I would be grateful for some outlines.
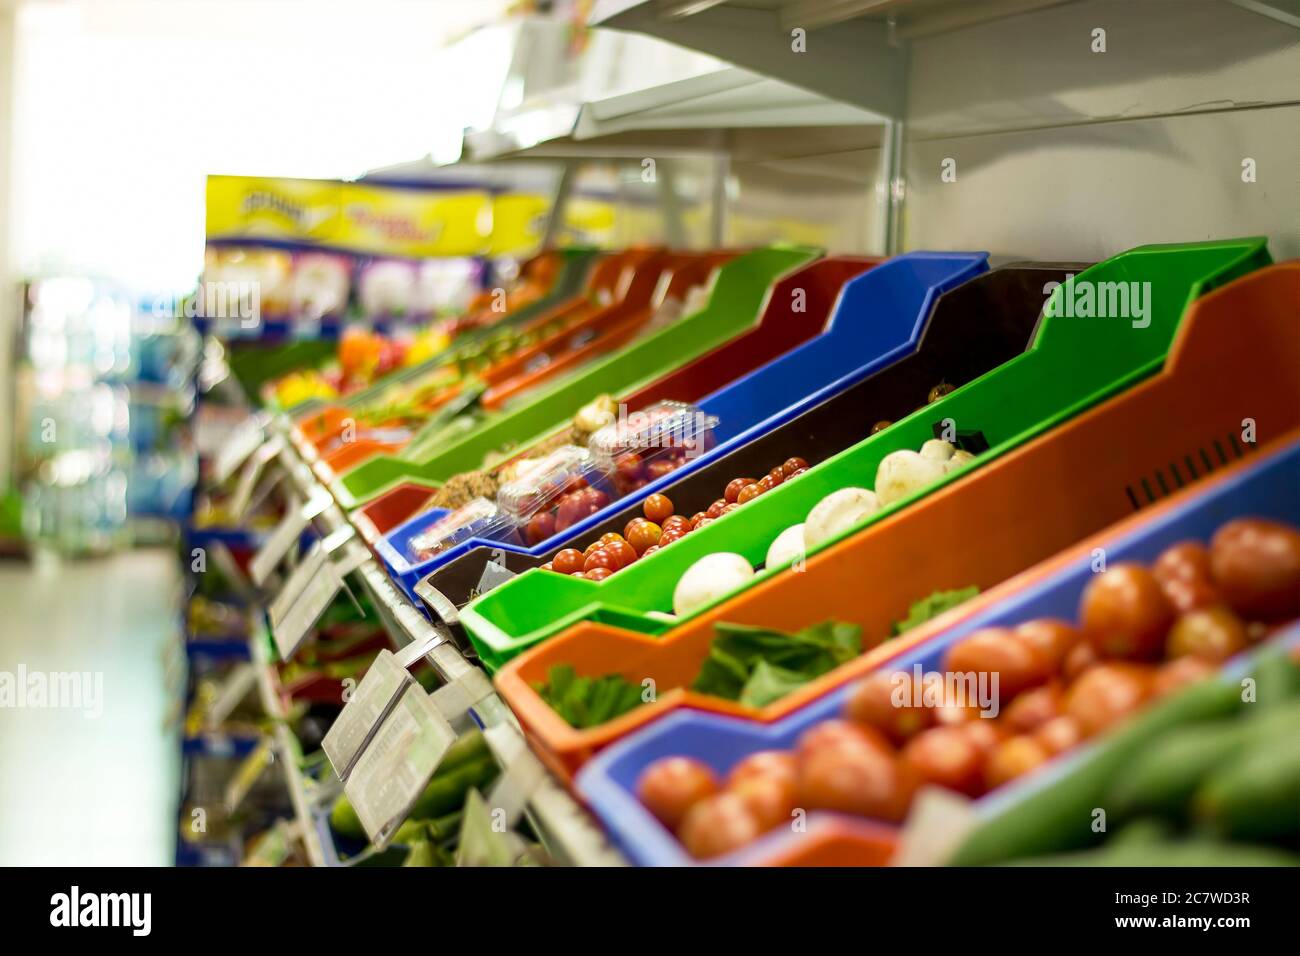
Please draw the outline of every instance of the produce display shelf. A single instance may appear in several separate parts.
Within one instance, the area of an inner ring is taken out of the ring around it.
[[[941,671],[944,653],[961,638],[987,627],[1010,627],[1041,618],[1074,619],[1084,587],[1094,578],[1093,562],[1096,549],[1103,548],[1110,566],[1131,560],[1150,565],[1166,547],[1188,539],[1206,542],[1227,520],[1248,515],[1300,525],[1300,431],[1257,460],[1241,462],[1206,484],[1189,487],[1160,505],[1080,543],[1041,568],[1033,569],[1000,591],[999,600],[955,624],[910,645],[887,663],[893,672]],[[1154,734],[1176,724],[1215,715],[1240,692],[1240,688],[1209,680],[1164,699],[1110,731],[1040,769],[972,802],[977,827],[957,843],[954,860],[974,866],[1058,851],[1086,842],[1089,808],[1105,805],[1104,790],[1126,760],[1139,753]],[[688,865],[694,862],[679,843],[638,801],[634,789],[641,772],[656,759],[672,755],[695,757],[723,774],[747,755],[758,751],[791,748],[812,725],[841,715],[850,689],[841,686],[770,724],[689,710],[667,716],[612,746],[583,767],[576,779],[577,789],[632,860],[641,865]],[[728,856],[717,858],[716,863],[766,863],[792,851],[804,836],[781,828]],[[1255,674],[1262,652],[1300,638],[1300,623],[1283,624],[1260,645],[1227,662],[1221,672],[1234,686],[1240,674]]]
[[[592,621],[582,623],[505,665],[497,675],[496,685],[554,771],[571,775],[590,755],[667,712],[687,707],[769,722],[861,674],[934,631],[937,621],[886,642],[764,707],[754,708],[688,690],[708,654],[716,623],[752,624],[792,631],[827,618],[858,624],[869,639],[885,636],[913,602],[934,591],[975,586],[988,589],[1185,484],[1195,484],[1242,457],[1266,450],[1300,424],[1300,326],[1285,305],[1300,300],[1300,260],[1259,269],[1195,301],[1186,311],[1162,372],[1015,450],[959,482],[809,558],[800,571],[781,573],[656,636]],[[558,664],[570,664],[586,675],[617,674],[656,681],[657,700],[599,727],[578,731],[568,726],[532,689]],[[979,547],[932,548],[953,527]],[[941,620],[969,613],[995,599],[998,591],[975,598]],[[1242,422],[1255,422],[1254,443],[1242,440]]]
[[[693,402],[701,413],[719,419],[712,431],[715,446],[685,461],[680,467],[531,547],[508,538],[498,542],[475,536],[424,562],[411,561],[411,540],[441,513],[413,518],[386,537],[376,549],[404,588],[413,594],[416,583],[439,567],[478,547],[537,556],[551,553],[588,534],[613,513],[621,512],[798,416],[801,412],[912,355],[921,343],[936,297],[987,269],[983,253],[934,253],[921,251],[904,254],[865,269],[869,263],[827,257],[793,272],[774,284],[759,325],[798,325],[794,303],[826,273],[833,290],[819,297],[822,332],[755,366],[765,356],[748,348],[742,336],[711,354],[730,353],[734,347],[748,354],[739,377],[703,394],[698,389],[717,382],[710,374],[705,385],[672,373],[648,388],[667,399]],[[629,411],[645,407],[625,399]]]
[[[624,861],[589,815],[579,806],[570,793],[549,774],[526,745],[512,713],[487,684],[487,693],[476,701],[470,713],[480,727],[507,727],[511,733],[501,738],[487,738],[502,761],[531,761],[537,763],[542,780],[530,797],[528,814],[544,843],[557,859],[571,865],[624,865]],[[446,629],[434,625],[393,583],[377,560],[370,556],[352,576],[360,581],[391,639],[400,647],[419,642],[426,647],[425,659],[444,682],[469,681],[487,683],[480,669],[458,650]],[[320,493],[322,487],[291,441],[279,460],[304,498]],[[326,535],[348,524],[348,517],[334,504],[317,519]],[[271,427],[287,435],[288,423],[280,418]]]
[[[1186,305],[1204,293],[1271,261],[1262,237],[1214,242],[1138,247],[1084,271],[1075,281],[1088,284],[1146,282],[1151,290],[1146,316],[1083,321],[1066,314],[1065,297],[1074,287],[1063,285],[1052,294],[1053,310],[1040,325],[1033,345],[1027,352],[868,437],[862,442],[753,500],[737,513],[726,515],[599,583],[538,570],[528,571],[480,597],[459,615],[481,658],[495,668],[517,654],[583,620],[595,620],[649,633],[662,633],[676,583],[695,561],[714,552],[737,552],[753,566],[761,565],[769,545],[782,530],[803,521],[813,506],[832,491],[871,483],[882,458],[898,449],[916,450],[935,436],[935,425],[951,420],[961,430],[981,432],[988,447],[972,461],[871,515],[866,522],[880,521],[947,485],[961,480],[1011,450],[1152,375],[1162,367]],[[780,567],[761,570],[746,588],[787,570]],[[819,545],[823,548],[860,529],[862,522]],[[718,595],[709,604],[715,604],[731,595]],[[694,608],[696,615],[711,605]]]

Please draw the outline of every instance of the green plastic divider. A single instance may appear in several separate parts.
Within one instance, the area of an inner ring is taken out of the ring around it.
[[[747,330],[759,319],[771,286],[779,277],[818,256],[812,248],[763,248],[741,255],[721,266],[707,305],[703,309],[586,366],[524,398],[519,404],[490,416],[475,429],[422,463],[395,456],[379,456],[360,464],[335,481],[332,489],[343,508],[355,508],[403,481],[439,483],[456,474],[481,467],[487,453],[507,447],[525,447],[553,431],[599,393],[622,394],[633,391]]]
[[[958,431],[981,431],[990,447],[972,462],[925,489],[887,507],[815,550],[820,550],[886,516],[1158,371],[1162,366],[1186,306],[1197,297],[1271,261],[1263,237],[1205,243],[1147,246],[1128,251],[1079,273],[1072,285],[1057,288],[1031,348],[1004,364],[743,506],[599,583],[532,568],[480,597],[461,611],[460,619],[484,663],[492,670],[524,650],[582,620],[592,620],[655,635],[689,618],[658,616],[671,611],[673,591],[682,573],[700,558],[713,552],[737,552],[756,567],[763,562],[768,546],[780,531],[804,520],[813,506],[828,494],[843,487],[873,487],[879,461],[899,448],[916,450],[934,435],[934,425],[950,418]],[[1119,296],[1121,287],[1140,296],[1145,318],[1081,318],[1080,295]],[[979,547],[978,542],[961,542],[959,528],[953,528],[953,540],[933,543],[933,547]],[[781,571],[783,567],[762,569],[745,587]],[[742,588],[720,597],[708,606],[729,598]],[[1074,298],[1075,308],[1067,307],[1067,292]]]
[[[260,394],[264,384],[306,367],[319,367],[337,353],[337,343],[331,339],[306,339],[270,344],[253,339],[245,340],[234,338],[224,343],[231,373],[242,389],[249,403],[255,406],[261,406]]]
[[[414,384],[425,376],[482,349],[485,345],[508,335],[521,325],[582,293],[589,273],[598,257],[597,250],[582,247],[559,250],[563,260],[555,281],[545,296],[511,312],[500,321],[462,335],[448,348],[418,364],[395,370],[363,389],[333,400],[310,399],[287,410],[294,419],[300,419],[329,406],[341,406],[355,409],[381,399],[390,387]]]

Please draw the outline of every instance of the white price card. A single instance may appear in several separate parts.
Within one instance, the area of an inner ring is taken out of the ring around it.
[[[293,656],[341,589],[345,587],[344,578],[366,560],[369,554],[360,545],[348,549],[338,561],[326,559],[312,578],[306,582],[297,598],[272,627],[275,641],[282,660],[287,660]],[[328,537],[322,544],[322,554],[329,555]]]
[[[332,500],[324,489],[317,489],[306,503],[294,505],[286,510],[285,516],[267,538],[262,547],[251,559],[249,565],[250,576],[256,585],[262,586],[312,520],[324,512]]]
[[[372,843],[382,849],[411,811],[456,736],[454,730],[417,683],[408,687],[361,755],[345,785],[345,791]]]
[[[267,608],[273,628],[282,619],[303,592],[307,583],[320,572],[321,567],[334,551],[352,538],[355,532],[350,525],[344,525],[326,537],[312,544],[307,552],[285,581],[279,593],[271,602]]]
[[[385,649],[380,651],[321,743],[325,753],[340,780],[347,780],[366,745],[395,705],[408,685],[415,683],[414,679],[391,651]]]
[[[433,572],[416,583],[415,592],[442,622],[448,625],[454,625],[459,623],[459,617],[458,610],[452,601],[432,585]]]
[[[241,519],[247,511],[262,472],[266,465],[278,456],[283,445],[283,438],[277,434],[258,447],[244,463],[239,475],[238,481],[229,503],[229,510],[236,519]]]
[[[265,439],[265,422],[261,416],[252,416],[245,419],[235,428],[222,445],[213,462],[213,478],[216,485],[224,484]]]

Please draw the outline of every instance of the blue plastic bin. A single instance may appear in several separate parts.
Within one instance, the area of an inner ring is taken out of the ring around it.
[[[701,410],[720,419],[714,430],[716,446],[634,493],[611,501],[607,507],[531,548],[520,541],[470,538],[423,562],[412,561],[409,542],[448,512],[436,509],[414,516],[376,543],[375,549],[398,584],[414,600],[414,586],[426,575],[477,546],[537,556],[582,538],[618,510],[658,492],[727,453],[755,439],[916,350],[936,299],[943,293],[987,270],[987,253],[910,252],[888,260],[845,283],[824,333],[696,402]]]
[[[743,758],[759,750],[792,748],[805,729],[840,715],[853,684],[840,687],[784,719],[768,724],[694,711],[676,711],[605,750],[584,766],[575,779],[578,792],[606,827],[615,843],[638,865],[690,865],[695,863],[677,839],[646,810],[635,795],[636,779],[649,764],[665,756],[688,756],[701,760],[722,775]],[[1108,564],[1132,560],[1149,564],[1168,546],[1187,539],[1207,541],[1223,523],[1240,516],[1256,516],[1300,524],[1300,443],[1297,439],[1244,470],[1105,545]],[[924,671],[939,670],[946,649],[963,637],[985,627],[1010,627],[1045,616],[1076,620],[1080,596],[1093,574],[1090,558],[1050,576],[884,664],[890,671],[909,671],[918,663]],[[1018,783],[1005,786],[973,803],[981,817],[990,818],[1031,791],[1050,785],[1093,748],[1084,746]],[[800,836],[781,830],[773,831],[743,849],[709,862],[722,865],[742,865],[763,860]],[[1298,624],[1276,639],[1293,641],[1300,633]]]

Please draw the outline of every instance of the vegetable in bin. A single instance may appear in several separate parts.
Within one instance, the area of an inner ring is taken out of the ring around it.
[[[950,646],[942,665],[947,673],[997,675],[996,700],[946,700],[943,674],[926,674],[918,687],[912,674],[876,671],[849,689],[842,718],[827,720],[806,730],[794,750],[763,755],[766,762],[793,764],[799,807],[853,813],[891,822],[901,821],[917,788],[934,784],[974,798],[1033,773],[1060,754],[1121,725],[1152,703],[1216,674],[1222,663],[1300,615],[1300,530],[1280,522],[1244,517],[1221,526],[1208,545],[1183,541],[1166,549],[1150,568],[1130,563],[1116,564],[1090,581],[1081,598],[1077,625],[1054,619],[1031,620],[1013,628],[985,627]],[[1203,728],[1180,737],[1171,732],[1129,774],[1116,776],[1116,812],[1166,812],[1233,840],[1289,839],[1300,830],[1300,753],[1294,728],[1300,724],[1300,661],[1281,662],[1274,677],[1259,663],[1260,704],[1238,706],[1234,726]],[[744,845],[775,824],[724,788],[705,797],[682,796],[686,788],[664,795],[659,760],[645,769],[637,793],[656,816],[674,795],[688,802],[674,831],[696,857],[718,856]],[[899,686],[907,693],[898,707]]]

